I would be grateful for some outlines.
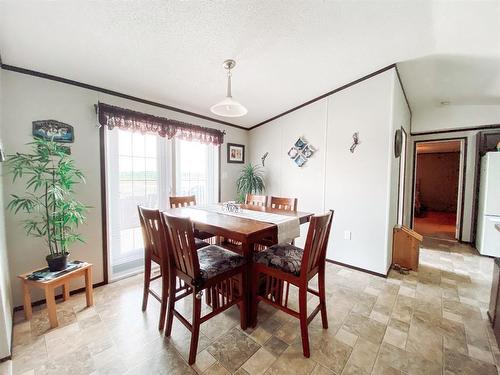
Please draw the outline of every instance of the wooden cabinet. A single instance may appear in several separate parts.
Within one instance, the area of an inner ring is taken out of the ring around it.
[[[419,255],[419,251],[423,237],[416,232],[404,226],[395,226],[393,230],[393,250],[392,265],[397,264],[401,266],[414,271],[418,271]]]

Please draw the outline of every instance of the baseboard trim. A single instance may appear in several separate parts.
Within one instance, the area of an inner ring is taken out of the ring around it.
[[[46,303],[46,299],[42,299],[31,303],[32,307],[38,306]],[[70,295],[72,295],[80,293],[85,292],[85,287],[84,287],[70,291]],[[92,285],[94,286],[93,287],[93,288],[97,288],[107,284],[103,281]],[[23,305],[14,307],[13,311],[15,312],[24,310],[24,309]],[[55,296],[56,300],[64,298],[62,294],[60,294]]]
[[[362,268],[354,266],[340,262],[329,259],[326,259],[327,262],[341,266],[366,273],[376,276],[384,278],[387,278],[388,275],[386,274],[379,273]]]

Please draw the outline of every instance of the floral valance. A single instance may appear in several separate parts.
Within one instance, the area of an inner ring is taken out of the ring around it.
[[[118,107],[99,102],[97,108],[99,123],[104,126],[108,126],[109,129],[116,127],[123,130],[127,130],[145,133],[153,133],[170,139],[174,137],[185,140],[196,141],[207,144],[220,145],[224,142],[224,136],[225,132],[219,130],[187,123],[180,121],[155,116]]]

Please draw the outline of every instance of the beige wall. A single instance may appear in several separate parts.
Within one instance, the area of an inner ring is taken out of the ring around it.
[[[79,199],[92,207],[88,215],[88,223],[80,229],[86,240],[85,244],[77,245],[71,250],[73,259],[84,259],[94,264],[94,283],[102,282],[103,278],[103,265],[101,219],[101,195],[99,133],[94,106],[99,101],[157,115],[184,121],[199,125],[226,130],[225,142],[247,144],[248,132],[209,121],[124,99],[61,83],[8,71],[2,71],[2,89],[9,94],[3,96],[3,140],[7,153],[26,150],[25,144],[31,140],[31,124],[33,120],[54,119],[73,125],[75,129],[75,142],[71,147],[77,166],[85,172],[87,183],[76,188]],[[19,306],[22,302],[20,286],[15,278],[17,274],[44,266],[46,251],[43,241],[26,237],[20,221],[21,217],[6,212],[7,244],[10,260],[11,279],[13,287],[14,305]],[[221,177],[221,200],[235,199],[236,195],[234,184],[242,165],[226,163],[225,145],[223,145],[221,155],[222,170]],[[4,178],[4,196],[7,200],[9,195],[23,190],[22,185],[17,183],[13,185],[9,178]],[[41,294],[35,294],[33,299],[42,298]],[[78,287],[82,284],[76,284],[71,287]]]
[[[414,108],[412,119],[412,132],[416,133],[425,132],[430,132],[440,130],[480,127],[485,125],[500,124],[500,105],[456,105],[452,104],[447,106],[428,106],[420,108]]]
[[[396,224],[398,195],[399,159],[394,158],[393,142],[395,130],[403,126],[409,134],[409,112],[394,70],[390,70],[300,109],[255,129],[250,132],[250,153],[252,162],[259,163],[263,153],[269,152],[265,167],[267,194],[298,197],[299,210],[319,213],[331,208],[335,213],[327,258],[380,273],[385,274],[391,261],[392,227]],[[306,138],[317,150],[311,159],[301,169],[287,156],[287,152],[299,136]],[[353,154],[348,149],[352,142],[352,133],[359,131],[361,143]],[[303,226],[301,239],[296,242],[299,246],[303,244],[307,227]],[[351,231],[351,240],[344,239],[344,231]]]

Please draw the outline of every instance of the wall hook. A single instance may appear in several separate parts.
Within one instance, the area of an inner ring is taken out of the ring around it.
[[[263,166],[265,166],[265,160],[267,157],[269,153],[267,152],[261,157],[262,165]]]
[[[361,143],[359,139],[359,132],[355,132],[352,137],[353,137],[353,143],[350,148],[350,152],[353,154],[357,146]]]

